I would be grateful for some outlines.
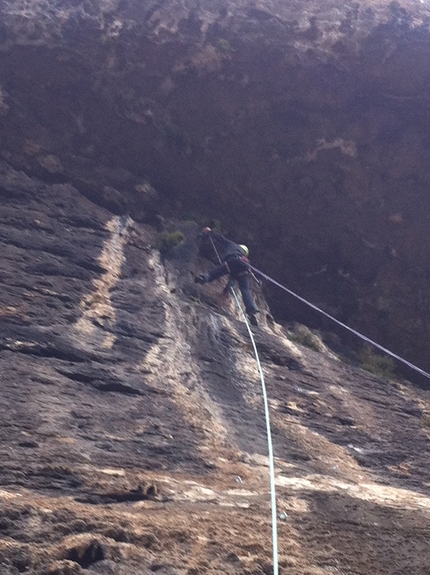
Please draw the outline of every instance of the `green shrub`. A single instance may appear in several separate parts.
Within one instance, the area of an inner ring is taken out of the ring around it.
[[[184,239],[184,234],[178,230],[173,232],[165,232],[159,236],[157,242],[156,246],[160,253],[164,255],[170,250],[175,247],[181,244]]]
[[[395,364],[392,358],[385,355],[377,355],[370,346],[366,345],[363,349],[360,355],[361,364],[360,365],[361,368],[383,378],[390,379],[395,378]]]
[[[181,217],[182,220],[187,221],[191,221],[196,223],[200,226],[198,227],[203,227],[203,223],[202,216],[192,211],[188,211],[184,213],[183,213]]]
[[[309,348],[315,351],[320,352],[324,350],[324,345],[321,341],[317,335],[316,335],[310,330],[304,326],[302,326],[293,332],[289,332],[289,340],[293,341]]]

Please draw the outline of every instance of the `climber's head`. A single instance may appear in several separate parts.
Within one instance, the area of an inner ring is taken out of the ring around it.
[[[247,246],[242,244],[239,244],[240,247],[244,253],[245,256],[247,257],[249,254],[249,250]]]

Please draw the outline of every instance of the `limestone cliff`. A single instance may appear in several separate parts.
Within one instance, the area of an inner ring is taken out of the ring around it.
[[[429,9],[424,1],[256,0],[0,0],[0,525],[0,575],[148,575],[267,575],[272,574],[266,437],[259,379],[247,331],[233,301],[223,298],[221,283],[197,288],[193,277],[213,265],[198,248],[198,227],[213,221],[237,240],[249,244],[254,263],[333,314],[428,369],[429,279]],[[430,393],[393,378],[387,369],[383,378],[362,370],[339,336],[292,329],[287,319],[315,324],[315,318],[277,293],[252,285],[261,313],[255,335],[267,383],[273,427],[279,519],[279,558],[282,575],[384,575],[428,575]],[[367,351],[360,362],[375,369],[375,358]]]
[[[425,0],[347,2],[343,1],[225,0],[61,0],[4,0],[0,1],[1,154],[12,166],[52,183],[74,182],[86,196],[120,214],[130,213],[136,221],[152,221],[157,214],[220,219],[226,229],[253,247],[254,261],[327,310],[428,369],[429,300],[429,197],[429,10]],[[281,303],[269,292],[272,306],[279,317],[316,321],[292,302]]]
[[[212,265],[198,255],[195,223],[164,223],[172,233],[181,228],[185,241],[159,254],[166,236],[128,216],[118,216],[87,200],[72,184],[46,184],[2,164],[0,171],[1,218],[0,427],[1,447],[0,488],[0,572],[4,575],[83,575],[87,573],[122,575],[271,574],[271,539],[265,428],[259,378],[246,329],[231,301],[222,297],[219,283],[197,289],[192,277]],[[317,337],[300,339],[314,349],[295,343],[291,335],[263,310],[255,334],[267,383],[272,417],[278,503],[281,573],[323,575],[329,572],[379,575],[428,572],[427,536],[430,505],[428,457],[430,453],[428,393],[389,379],[381,379],[341,361]],[[267,309],[261,293],[253,286],[261,310]]]

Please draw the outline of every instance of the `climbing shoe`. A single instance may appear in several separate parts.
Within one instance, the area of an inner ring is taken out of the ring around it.
[[[201,275],[195,277],[194,281],[196,282],[194,283],[202,284],[206,283],[207,279],[207,278],[205,274],[201,274]]]

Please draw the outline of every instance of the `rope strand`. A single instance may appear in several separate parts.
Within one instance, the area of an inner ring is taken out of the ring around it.
[[[273,563],[273,575],[278,575],[278,548],[277,525],[277,517],[276,496],[275,479],[274,458],[270,419],[268,400],[264,376],[257,348],[254,336],[245,313],[240,303],[236,292],[231,285],[231,290],[234,296],[237,305],[245,322],[252,344],[261,382],[262,391],[265,415],[269,463],[270,486],[271,498],[272,524]]]
[[[273,557],[273,575],[278,575],[279,571],[278,560],[278,546],[277,523],[277,513],[276,498],[275,477],[274,458],[269,409],[268,399],[264,376],[254,336],[245,313],[241,305],[234,287],[230,286],[233,295],[238,308],[245,322],[252,345],[259,372],[262,390],[265,415],[268,450],[270,483],[272,522],[272,535]],[[220,264],[222,263],[221,259],[211,236],[209,237]]]
[[[371,345],[402,363],[406,365],[413,370],[430,379],[430,374],[398,355],[372,340],[366,336],[355,330],[316,306],[287,288],[266,274],[251,265],[252,270],[259,275],[272,283],[305,304],[326,317],[348,331]]]

